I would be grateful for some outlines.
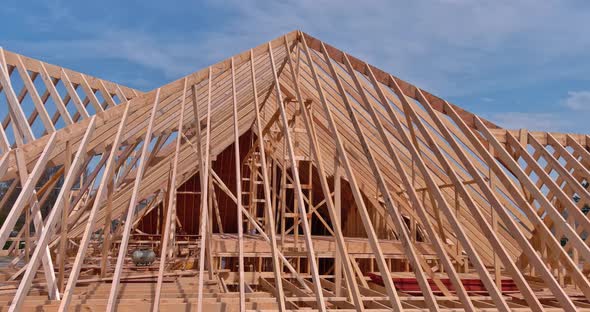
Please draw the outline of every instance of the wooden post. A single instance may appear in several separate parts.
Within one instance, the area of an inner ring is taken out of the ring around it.
[[[203,275],[205,263],[205,255],[208,215],[208,196],[210,172],[210,152],[211,130],[211,101],[212,71],[209,67],[206,124],[206,132],[205,151],[204,156],[201,148],[203,139],[201,135],[200,124],[200,117],[196,95],[196,87],[192,86],[193,98],[193,109],[195,117],[195,125],[197,129],[197,151],[199,158],[199,170],[200,176],[201,196],[200,237],[200,245],[199,262],[197,311],[202,312],[203,284],[204,277]]]
[[[335,157],[334,162],[335,164],[333,180],[334,180],[334,203],[336,215],[336,221],[341,227],[341,204],[342,200],[341,191],[341,171],[338,159],[339,158]],[[340,256],[341,251],[339,249],[334,260],[335,289],[335,296],[341,296],[342,288],[342,265],[343,261],[348,261],[350,260],[343,259]],[[340,249],[340,246],[337,245],[337,248]]]
[[[159,311],[159,308],[163,278],[163,274],[165,270],[166,262],[166,258],[168,251],[168,245],[170,238],[171,223],[173,222],[173,212],[176,205],[176,183],[178,163],[179,162],[178,157],[181,145],[184,118],[185,102],[187,86],[187,78],[185,78],[180,109],[180,114],[179,118],[175,150],[171,176],[168,193],[168,207],[165,220],[164,230],[162,236],[162,240],[160,261],[157,281],[152,310],[155,312]],[[193,99],[196,100],[195,89],[193,86]]]
[[[241,182],[242,184],[241,176],[239,142],[239,136],[238,113],[236,92],[234,61],[232,57],[231,62],[231,74],[232,84],[233,106],[234,143],[235,176],[236,182],[236,194],[238,207],[242,205],[242,193]],[[238,234],[238,248],[239,256],[238,260],[239,272],[239,291],[240,311],[245,311],[245,291],[244,268],[244,258],[243,235],[243,216],[241,211],[239,208],[237,210]]]
[[[100,276],[105,278],[107,271],[107,264],[110,252],[112,219],[111,215],[112,211],[113,192],[114,184],[112,176],[107,183],[107,195],[105,217],[103,228],[103,241],[101,261],[101,271]]]
[[[60,242],[59,253],[59,274],[58,283],[60,291],[63,293],[64,289],[65,264],[67,240],[68,223],[67,219],[69,214],[70,206],[70,194],[69,190],[66,190],[64,205],[64,208],[62,209],[61,230]],[[64,167],[66,172],[70,171],[69,170],[71,165],[71,158],[72,154],[71,149],[71,143],[68,139],[66,142],[65,154],[66,160]]]

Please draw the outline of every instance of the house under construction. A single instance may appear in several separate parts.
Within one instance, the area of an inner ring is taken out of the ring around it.
[[[437,310],[566,311],[590,309],[590,218],[590,137],[585,135],[505,129],[302,32],[295,31],[146,93],[0,49],[0,123],[0,196],[2,263],[0,270],[0,311],[176,311],[313,310],[400,311]]]

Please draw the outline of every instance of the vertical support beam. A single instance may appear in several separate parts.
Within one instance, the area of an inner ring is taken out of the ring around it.
[[[232,85],[233,107],[234,145],[235,174],[236,184],[237,210],[238,234],[238,244],[239,256],[238,260],[239,272],[239,291],[240,311],[245,311],[245,290],[244,267],[244,257],[243,234],[243,215],[239,207],[242,207],[241,168],[239,142],[239,132],[237,100],[236,93],[235,70],[234,60],[232,56],[231,61],[231,73]]]
[[[263,181],[263,188],[265,201],[264,203],[266,214],[266,231],[269,232],[271,246],[273,269],[275,280],[276,294],[279,307],[279,311],[286,311],[285,298],[282,283],[281,271],[283,270],[283,266],[280,264],[277,252],[276,234],[273,210],[272,207],[268,168],[266,158],[266,152],[264,144],[264,135],[262,127],[260,115],[259,113],[260,109],[258,101],[258,94],[256,86],[256,75],[255,62],[253,50],[250,51],[251,77],[252,81],[254,101],[255,120],[257,132],[259,136],[258,143]]]
[[[498,289],[502,289],[501,280],[501,273],[500,260],[498,256],[498,253],[494,248],[493,253],[494,275],[495,282]],[[497,214],[490,202],[490,211],[492,226],[493,233],[496,234],[498,233],[498,225]],[[488,183],[489,187],[493,189],[494,181],[494,175],[493,171],[490,166],[488,169],[488,176],[489,180]],[[494,154],[492,146],[489,153]]]
[[[126,221],[122,235],[122,238],[118,255],[117,263],[115,268],[109,299],[107,305],[107,311],[111,312],[115,310],[115,305],[116,305],[120,279],[123,267],[131,230],[135,208],[137,204],[137,198],[141,184],[145,168],[145,161],[148,156],[148,151],[152,136],[153,127],[159,101],[160,89],[158,88],[155,96],[147,129],[143,142],[142,151],[136,173],[135,181],[126,217]]]
[[[196,94],[196,86],[192,86],[193,102],[193,109],[195,117],[195,126],[197,130],[197,151],[199,158],[200,186],[201,186],[201,207],[200,232],[201,238],[200,243],[199,266],[197,311],[202,312],[203,284],[204,276],[203,276],[205,261],[205,252],[208,216],[208,198],[210,171],[210,149],[211,127],[211,113],[212,79],[213,79],[211,66],[209,67],[208,74],[207,108],[206,123],[205,157],[201,149],[202,141],[200,118]]]
[[[112,210],[113,195],[114,183],[112,176],[107,183],[107,197],[105,211],[105,215],[103,229],[103,241],[101,261],[101,271],[100,276],[105,278],[107,271],[107,264],[110,251],[111,238]]]
[[[86,157],[88,143],[95,129],[95,117],[92,117],[84,136],[78,147],[78,150],[74,159],[71,167],[65,178],[60,192],[57,197],[56,201],[48,217],[45,225],[38,240],[37,245],[30,262],[18,288],[14,298],[9,309],[10,312],[19,311],[26,295],[30,287],[42,257],[41,254],[46,248],[53,231],[59,214],[64,206],[64,201],[69,199],[65,198],[66,190],[70,190],[78,176],[81,165]],[[52,137],[54,137],[56,132],[53,133]]]
[[[166,258],[168,251],[168,245],[170,238],[171,222],[174,222],[173,217],[173,212],[176,205],[176,180],[178,164],[178,157],[181,145],[184,117],[185,102],[187,86],[187,78],[184,78],[184,84],[178,126],[175,150],[171,176],[168,193],[168,207],[166,215],[165,223],[161,248],[160,264],[159,267],[157,282],[152,310],[155,312],[159,311],[159,308],[163,278],[163,274],[166,266]],[[196,99],[194,85],[193,87],[193,99]]]
[[[5,153],[7,154],[11,149],[10,144],[7,137],[3,127],[0,123],[0,151],[1,153]]]
[[[334,162],[335,165],[334,168],[333,182],[334,186],[334,200],[335,216],[336,218],[335,223],[338,223],[338,226],[341,226],[341,204],[342,200],[341,189],[341,167],[339,163],[338,157],[335,157]],[[336,256],[334,259],[335,290],[335,296],[342,296],[342,265],[343,261],[350,261],[345,258],[343,259],[340,255],[342,252],[339,245],[337,245],[337,251]]]

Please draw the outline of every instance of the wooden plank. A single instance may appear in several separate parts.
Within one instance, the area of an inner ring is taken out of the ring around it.
[[[70,192],[66,191],[64,197],[69,200],[64,201],[64,207],[62,210],[60,241],[58,262],[59,260],[59,274],[58,279],[59,291],[62,292],[64,291],[65,266],[66,250],[68,242],[67,237],[68,225],[67,220],[70,210]],[[71,142],[66,140],[65,153],[66,161],[64,165],[64,171],[68,172],[71,166],[71,156],[72,158]]]

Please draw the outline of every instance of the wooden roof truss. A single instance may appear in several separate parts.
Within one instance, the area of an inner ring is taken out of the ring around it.
[[[0,285],[0,298],[12,311],[40,308],[64,310],[90,306],[100,310],[175,309],[179,308],[244,310],[248,309],[387,310],[490,310],[513,311],[576,310],[590,308],[590,250],[587,240],[590,229],[590,155],[587,135],[520,130],[506,130],[302,32],[295,31],[151,91],[142,92],[0,49],[0,86],[7,110],[0,127],[0,180],[6,187],[0,206],[7,216],[0,230],[0,245],[11,258],[9,276]],[[128,259],[141,237],[158,237],[151,244],[158,253],[155,264],[141,272]],[[180,234],[186,221],[179,218],[179,197],[190,193],[197,197],[192,208],[199,228],[188,241]],[[151,215],[158,215],[158,235],[141,234],[140,225]],[[175,268],[182,246],[187,246],[192,268]],[[227,230],[226,212],[235,206],[235,230]],[[187,192],[183,186],[196,176],[199,188]]]

